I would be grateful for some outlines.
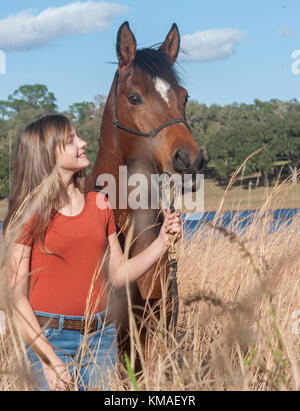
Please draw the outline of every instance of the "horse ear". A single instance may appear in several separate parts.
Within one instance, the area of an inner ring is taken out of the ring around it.
[[[118,31],[117,38],[117,44],[116,49],[119,62],[119,69],[129,67],[132,63],[135,57],[136,53],[136,40],[132,32],[129,27],[129,22],[124,22],[120,27]]]
[[[172,64],[174,64],[177,58],[179,52],[180,46],[180,36],[179,32],[178,27],[174,22],[165,40],[161,46],[159,48],[161,51],[168,55],[170,59]]]

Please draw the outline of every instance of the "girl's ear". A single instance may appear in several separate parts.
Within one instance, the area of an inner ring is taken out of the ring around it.
[[[164,42],[159,48],[159,50],[160,50],[166,54],[170,59],[170,60],[173,65],[176,61],[180,48],[180,36],[178,28],[175,22],[173,24]]]
[[[117,36],[117,44],[116,49],[119,62],[119,70],[126,69],[132,64],[136,55],[136,40],[132,32],[129,27],[129,22],[124,22],[120,27]]]

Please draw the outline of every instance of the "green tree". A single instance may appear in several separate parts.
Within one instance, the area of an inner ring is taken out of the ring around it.
[[[64,113],[73,119],[73,123],[76,129],[79,136],[89,143],[87,145],[86,152],[91,164],[87,172],[90,171],[95,161],[98,152],[100,133],[100,128],[104,109],[105,105],[105,97],[101,95],[96,95],[94,98],[94,102],[90,103],[85,102],[81,103],[75,103],[69,107],[69,111]]]
[[[8,96],[8,100],[10,107],[15,111],[13,112],[18,113],[22,110],[27,109],[39,109],[45,114],[57,111],[56,99],[53,93],[48,91],[47,86],[40,84],[36,84],[34,85],[23,85],[13,92],[13,94]]]
[[[11,110],[10,103],[8,101],[0,100],[0,116],[3,121],[11,114]]]
[[[78,103],[73,103],[73,104],[69,106],[69,110],[68,110],[71,115],[73,121],[75,121],[81,123],[88,119],[92,119],[94,115],[96,107],[95,108],[95,103],[91,102],[80,102]]]
[[[276,159],[276,148],[274,144],[276,134],[273,124],[276,118],[273,107],[271,107],[267,104],[263,106],[257,100],[254,105],[236,104],[226,106],[222,108],[219,118],[219,129],[210,139],[208,143],[208,152],[212,163],[213,163],[217,177],[221,181],[227,182],[232,174],[243,162],[251,153],[264,146],[266,147],[260,153],[248,160],[244,172],[246,176],[258,172],[262,173],[266,180],[268,177],[268,173],[273,172],[273,163]]]
[[[278,149],[278,160],[285,160],[288,164],[289,171],[291,172],[293,178],[293,182],[296,183],[297,179],[297,173],[299,169],[300,165],[300,105],[297,100],[293,100],[293,101],[286,103],[284,112],[279,119],[278,123],[277,132],[277,139],[275,143]]]
[[[25,85],[16,90],[9,96],[7,101],[0,101],[0,136],[0,198],[8,197],[10,177],[12,170],[13,155],[17,139],[23,128],[36,119],[41,115],[56,111],[55,97],[53,93],[49,92],[46,86],[37,84],[38,85]]]

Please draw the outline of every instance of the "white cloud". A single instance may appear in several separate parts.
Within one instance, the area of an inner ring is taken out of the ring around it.
[[[180,61],[195,62],[211,61],[225,58],[234,54],[236,45],[242,39],[243,33],[236,29],[224,28],[226,29],[212,29],[204,31],[199,31],[193,34],[187,34],[182,36],[181,43],[181,49],[179,57]]]
[[[86,2],[76,2],[60,7],[55,8],[51,7],[37,14],[31,9],[23,11],[0,20],[0,49],[7,51],[35,48],[46,44],[50,41],[56,39],[69,35],[80,34],[86,34],[95,31],[107,29],[114,17],[120,14],[128,12],[130,8],[115,3],[88,1]]]

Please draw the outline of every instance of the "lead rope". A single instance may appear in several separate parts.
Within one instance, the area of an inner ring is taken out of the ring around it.
[[[168,250],[168,263],[170,282],[170,286],[172,297],[172,311],[171,326],[173,326],[174,334],[176,340],[176,330],[178,318],[179,305],[178,294],[177,276],[178,262],[178,253],[175,247],[175,243],[177,234],[169,234],[169,242],[170,244]],[[175,212],[174,204],[175,202],[175,185],[172,179],[170,186],[170,196],[172,192],[174,194],[170,203],[170,207],[171,214]]]

